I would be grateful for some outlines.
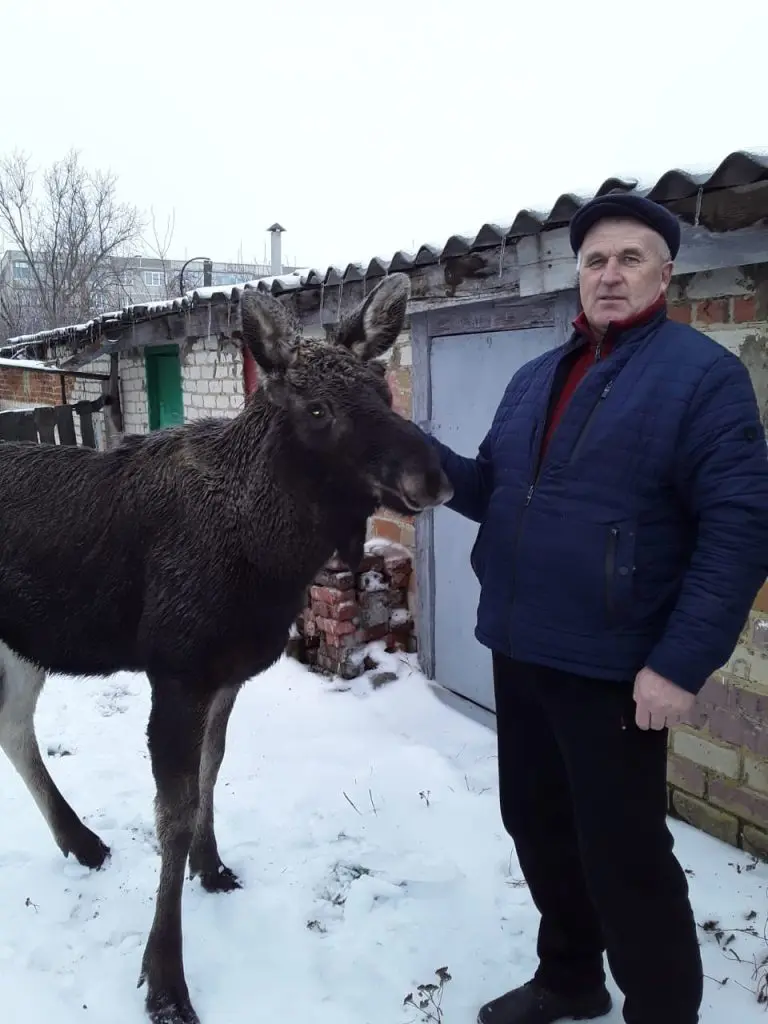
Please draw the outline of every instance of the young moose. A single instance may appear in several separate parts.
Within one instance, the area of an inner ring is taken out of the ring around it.
[[[333,344],[304,341],[282,303],[255,290],[244,290],[241,299],[242,335],[260,367],[262,385],[234,420],[208,420],[126,439],[110,451],[28,444],[0,445],[0,745],[29,788],[63,853],[92,868],[100,868],[110,851],[81,821],[49,777],[35,738],[33,715],[47,672],[104,676],[121,669],[147,672],[152,698],[147,734],[156,789],[156,825],[162,856],[154,919],[144,953],[139,984],[147,982],[146,1009],[154,1024],[198,1024],[185,981],[182,953],[181,897],[186,862],[208,892],[237,889],[239,880],[220,860],[214,829],[213,794],[224,751],[228,720],[241,684],[279,660],[306,588],[334,550],[352,565],[362,556],[366,520],[380,504],[415,513],[449,500],[452,492],[434,451],[415,426],[394,412],[380,363],[370,362],[390,349],[403,324],[409,285],[403,274],[385,278],[338,330]]]

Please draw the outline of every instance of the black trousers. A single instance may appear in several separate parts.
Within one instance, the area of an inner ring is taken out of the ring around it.
[[[673,851],[673,840],[667,825],[666,782],[667,731],[640,730],[635,724],[631,685],[589,679],[493,655],[497,719],[500,799],[503,823],[512,839],[533,900],[541,916],[537,948],[539,963],[536,977],[546,988],[565,994],[587,991],[604,983],[603,952],[625,1000],[624,1017],[627,1024],[696,1024],[702,996],[703,976],[696,926],[689,900],[687,878]]]

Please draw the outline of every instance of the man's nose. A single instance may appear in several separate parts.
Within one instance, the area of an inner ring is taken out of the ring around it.
[[[610,282],[620,279],[620,270],[618,261],[616,257],[610,257],[606,262],[603,272],[603,280]]]

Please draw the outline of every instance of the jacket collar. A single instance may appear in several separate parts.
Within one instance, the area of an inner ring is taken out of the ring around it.
[[[667,317],[667,303],[665,295],[660,295],[658,299],[643,311],[623,320],[612,321],[601,339],[596,338],[583,310],[573,321],[574,335],[571,340],[574,348],[586,342],[593,350],[599,348],[604,355],[621,342],[644,332],[640,329],[661,324]]]

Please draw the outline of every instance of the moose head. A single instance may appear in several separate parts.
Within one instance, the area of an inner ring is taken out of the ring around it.
[[[410,284],[406,274],[391,274],[380,283],[337,328],[330,342],[302,339],[300,326],[282,302],[253,288],[244,290],[241,299],[242,335],[260,370],[263,391],[268,401],[281,412],[281,429],[291,434],[292,449],[300,463],[333,483],[341,499],[364,494],[374,509],[379,504],[405,514],[415,514],[450,500],[453,490],[440,465],[438,452],[421,430],[392,409],[392,398],[380,359],[394,343],[404,324]]]

